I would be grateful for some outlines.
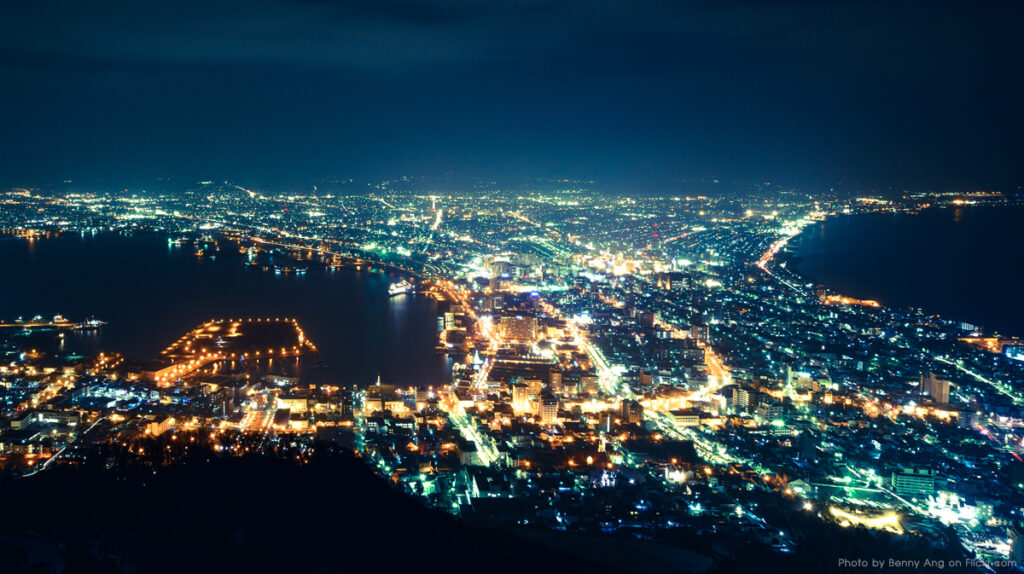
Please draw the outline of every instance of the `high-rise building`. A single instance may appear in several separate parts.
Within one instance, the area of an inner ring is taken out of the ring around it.
[[[592,375],[584,375],[580,377],[580,394],[591,395],[597,395],[599,391],[599,377]]]
[[[1009,559],[1017,565],[1024,563],[1024,527],[1019,523],[1015,522],[1007,528],[1007,532],[1011,545],[1011,549]]]
[[[804,371],[794,371],[789,364],[786,371],[786,385],[793,388],[798,391],[806,391],[817,392],[820,388],[821,383],[823,378],[817,373],[811,373]]]
[[[550,381],[549,386],[552,392],[556,394],[561,394],[563,385],[562,380],[562,372],[553,370],[550,374]]]
[[[755,410],[755,415],[765,422],[774,421],[780,419],[784,413],[784,406],[776,400],[765,395],[758,404]]]
[[[534,341],[538,332],[538,322],[536,318],[532,317],[520,317],[502,316],[500,322],[501,332],[504,339],[509,341],[521,343],[529,343]]]
[[[621,411],[620,416],[623,421],[632,424],[643,424],[643,407],[638,401],[627,399],[622,401],[621,406]]]
[[[934,493],[935,489],[935,478],[934,473],[931,469],[911,467],[903,467],[891,474],[891,484],[894,491],[901,496],[926,496]]]
[[[541,396],[540,405],[540,415],[541,423],[548,425],[558,423],[558,409],[559,401],[555,396],[549,393],[546,393]]]
[[[709,337],[709,330],[706,324],[699,322],[694,322],[691,326],[690,333],[690,337],[698,341],[707,342]]]
[[[740,412],[748,412],[753,404],[754,393],[747,389],[739,387],[735,387],[732,392],[732,406],[735,411]]]
[[[529,410],[529,386],[521,381],[518,381],[512,385],[512,403],[513,409],[517,412],[525,412]]]
[[[539,379],[529,379],[522,381],[527,385],[528,389],[528,393],[530,398],[538,397],[541,393],[543,386],[543,382]]]
[[[657,320],[657,314],[652,312],[643,311],[638,313],[637,320],[641,326],[648,328],[653,328]]]
[[[948,404],[951,382],[947,380],[939,379],[934,372],[930,372],[927,377],[922,374],[920,378],[920,386],[922,394],[926,396],[935,403],[940,404]]]
[[[653,372],[651,371],[640,369],[638,377],[640,386],[644,389],[647,389],[653,385]]]

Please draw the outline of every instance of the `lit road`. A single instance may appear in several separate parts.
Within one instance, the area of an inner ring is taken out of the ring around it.
[[[731,375],[729,369],[711,347],[701,343],[698,345],[705,349],[705,364],[708,368],[709,374],[711,378],[709,385],[706,389],[708,395],[712,395],[721,387],[731,382]]]
[[[611,368],[602,353],[590,343],[581,337],[577,331],[575,343],[588,353],[595,366],[598,371],[600,388],[607,394],[611,396],[620,396],[626,398],[632,398],[633,394],[631,390],[624,390],[619,377]]]
[[[483,389],[486,387],[492,364],[492,360],[488,359],[483,362],[478,373],[474,376],[472,388],[476,390]]]
[[[699,341],[696,344],[705,351],[705,359],[704,363],[708,370],[709,378],[709,385],[699,393],[699,396],[707,396],[715,394],[721,387],[730,383],[731,379],[730,369],[724,363],[720,357],[716,354],[711,346]],[[677,326],[660,319],[656,319],[655,324],[671,332],[674,338],[681,339],[689,338],[687,332]]]
[[[291,244],[268,240],[257,237],[252,237],[252,241],[256,243],[289,249],[314,252],[323,255],[336,256],[350,261],[357,264],[373,265],[396,270],[415,276],[425,277],[441,281],[441,277],[423,272],[410,269],[391,263],[360,258],[347,254],[307,245]],[[297,238],[312,241],[310,238],[297,237]],[[244,230],[237,230],[241,233],[248,233]]]
[[[69,447],[83,438],[88,434],[101,422],[107,418],[103,416],[98,419],[84,431],[73,441],[67,444],[56,452],[53,456],[47,459],[31,472],[25,474],[24,476],[30,476],[44,470],[49,467],[49,465],[59,458]]]
[[[652,420],[662,433],[673,438],[692,442],[699,455],[709,463],[717,465],[742,464],[763,475],[776,473],[753,460],[742,459],[730,454],[725,446],[694,429],[677,425],[673,417],[665,412],[649,410],[644,415]],[[570,323],[570,328],[578,345],[588,353],[598,372],[601,388],[610,396],[621,399],[637,399],[637,395],[626,385],[621,384],[620,377],[612,370],[603,354],[587,340],[577,328]],[[710,346],[699,344],[705,351],[705,362],[709,371],[709,385],[696,394],[697,398],[711,396],[723,385],[731,381],[731,375],[728,368]],[[669,329],[678,337],[685,337],[680,328],[658,321]],[[552,306],[546,305],[551,313],[561,315]]]
[[[476,445],[479,457],[485,466],[490,466],[501,458],[492,438],[480,432],[476,427],[472,418],[464,411],[457,396],[451,395],[438,403],[449,415],[449,419],[462,436]]]
[[[798,286],[778,276],[769,269],[768,265],[778,252],[787,244],[789,240],[799,234],[800,229],[798,228],[789,232],[783,237],[772,244],[762,257],[756,264],[760,269],[783,284],[797,291],[801,290]]]
[[[936,355],[932,355],[935,360],[952,366],[978,380],[991,386],[998,392],[1008,397],[1017,405],[1024,404],[1024,397],[1019,393],[1013,391],[1012,387],[1001,382],[989,379],[967,368],[959,361],[952,361]]]

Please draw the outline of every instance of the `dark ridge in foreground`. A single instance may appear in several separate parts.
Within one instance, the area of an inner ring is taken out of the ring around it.
[[[525,569],[600,572],[616,571],[591,560],[556,549],[546,542],[517,537],[504,530],[473,526],[439,511],[428,509],[390,486],[350,453],[324,453],[306,465],[261,457],[194,462],[153,471],[140,469],[119,472],[59,468],[19,481],[5,480],[0,489],[0,503],[5,519],[0,530],[0,572],[11,574],[54,572],[107,572],[148,574],[212,572],[283,573],[339,572],[368,566],[380,571],[521,572]]]
[[[795,555],[780,555],[755,544],[723,537],[695,538],[682,528],[678,535],[650,541],[618,536],[594,536],[496,524],[480,516],[459,518],[423,506],[420,501],[394,487],[349,451],[318,442],[308,463],[272,456],[218,457],[196,452],[187,462],[154,469],[132,458],[108,457],[106,461],[122,460],[109,471],[104,463],[57,467],[27,478],[0,477],[0,574],[71,574],[101,572],[119,574],[190,574],[207,572],[282,573],[329,573],[368,568],[383,572],[401,571],[517,573],[531,572],[744,573],[861,572],[869,569],[842,568],[843,560],[950,558],[944,537],[904,539],[862,529],[845,529],[797,512],[785,513],[800,542]],[[760,508],[773,514],[772,499],[767,493]]]

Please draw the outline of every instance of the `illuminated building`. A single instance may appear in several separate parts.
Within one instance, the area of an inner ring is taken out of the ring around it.
[[[539,396],[541,392],[543,385],[542,381],[539,379],[527,379],[522,382],[527,385],[528,389],[529,397],[532,398]]]
[[[596,376],[588,375],[580,376],[580,394],[591,395],[597,395],[599,390],[599,378]]]
[[[939,379],[933,371],[927,377],[921,375],[920,381],[922,393],[934,402],[938,404],[949,404],[949,394],[951,382],[947,380]]]
[[[803,371],[794,371],[791,366],[787,366],[786,381],[786,385],[798,391],[804,391],[819,392],[822,383],[828,383],[828,377],[814,377],[811,373]]]
[[[1014,344],[1010,345],[1005,345],[1003,348],[1003,352],[1005,356],[1011,359],[1020,361],[1024,361],[1024,345],[1018,344]]]
[[[744,388],[737,387],[732,390],[732,397],[731,404],[734,410],[738,412],[744,412],[748,411],[753,403],[754,393],[749,390]]]
[[[294,413],[306,413],[309,409],[309,399],[304,396],[280,396],[277,400],[277,407],[283,409],[288,409]]]
[[[289,416],[288,425],[288,430],[295,431],[303,431],[309,429],[309,419],[305,413],[301,413],[291,412]]]
[[[638,401],[626,399],[628,400],[622,400],[620,418],[630,424],[643,424],[643,407]]]
[[[23,430],[37,424],[61,424],[75,426],[79,421],[79,416],[77,412],[65,412],[53,410],[44,410],[41,409],[29,411],[10,420],[10,428],[16,430]]]
[[[546,425],[557,424],[558,420],[558,399],[552,395],[546,393],[541,396],[540,405],[540,413],[541,423]]]
[[[555,371],[553,370],[550,374],[550,381],[549,386],[552,392],[559,395],[562,391],[563,386],[562,383],[562,373],[559,371]]]
[[[174,428],[176,422],[174,416],[163,415],[146,425],[146,432],[153,436],[159,436],[170,429]]]
[[[892,473],[891,478],[891,484],[893,489],[897,494],[907,496],[926,496],[935,492],[935,481],[934,472],[930,469],[910,467],[902,467],[901,469]]]
[[[500,319],[500,327],[503,338],[509,341],[521,343],[527,343],[532,342],[536,339],[538,331],[538,322],[536,318],[532,317],[522,317],[518,316],[514,317],[505,316]]]
[[[657,287],[669,291],[682,291],[689,287],[690,281],[688,277],[684,273],[678,272],[668,272],[666,273],[658,273],[656,280]]]
[[[1011,544],[1011,549],[1009,559],[1017,564],[1021,564],[1024,559],[1024,530],[1020,523],[1014,523],[1007,528],[1007,534]]]
[[[761,400],[756,408],[755,414],[764,421],[773,421],[778,419],[784,414],[784,406],[774,400]]]
[[[679,409],[670,411],[670,413],[676,425],[684,427],[695,427],[700,425],[701,417],[701,412],[691,409]]]
[[[443,322],[444,330],[452,330],[462,326],[462,314],[460,313],[448,312],[443,315]]]
[[[397,412],[406,410],[405,402],[402,398],[397,396],[395,385],[387,384],[381,384],[379,377],[377,383],[367,388],[365,401],[366,409],[370,412],[377,410]]]
[[[529,410],[529,386],[522,382],[517,382],[512,385],[512,397],[513,409],[517,412],[524,412]]]
[[[708,340],[709,332],[708,326],[703,323],[695,322],[691,325],[690,332],[690,337],[698,341],[705,342]]]

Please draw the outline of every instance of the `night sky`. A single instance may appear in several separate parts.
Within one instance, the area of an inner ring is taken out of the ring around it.
[[[454,173],[480,178],[589,178],[626,188],[634,181],[674,182],[705,177],[777,182],[813,190],[834,185],[920,189],[1007,188],[1024,183],[1021,149],[1022,19],[1016,3],[776,2],[421,0],[93,2],[74,1],[2,2],[0,14],[0,185],[40,184],[63,179],[117,181],[163,177],[187,180],[224,178],[268,184],[331,176],[366,178]]]

